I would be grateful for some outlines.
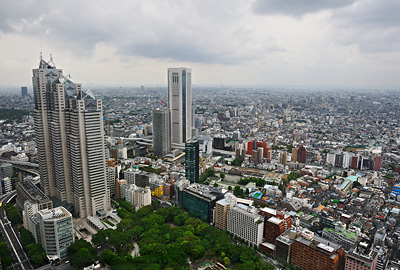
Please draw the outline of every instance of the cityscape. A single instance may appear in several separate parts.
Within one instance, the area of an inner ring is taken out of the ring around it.
[[[65,270],[70,269],[101,270],[213,270],[273,270],[400,270],[400,97],[398,75],[398,26],[400,5],[392,1],[361,0],[300,3],[295,1],[258,0],[250,1],[235,0],[231,7],[224,3],[134,1],[116,6],[99,1],[99,7],[73,1],[67,6],[23,2],[18,10],[10,3],[0,3],[0,56],[0,130],[0,268],[19,270]],[[66,14],[74,10],[75,19]]]

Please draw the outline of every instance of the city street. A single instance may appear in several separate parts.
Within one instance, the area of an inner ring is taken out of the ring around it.
[[[11,200],[16,195],[15,191],[1,200],[2,205],[0,208],[0,227],[4,240],[9,248],[14,259],[14,263],[13,268],[17,270],[24,270],[33,269],[33,268],[24,250],[16,233],[13,229],[10,223],[6,217],[5,208],[5,204]]]

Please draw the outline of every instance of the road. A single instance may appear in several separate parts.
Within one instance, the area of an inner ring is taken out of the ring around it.
[[[4,240],[9,248],[14,259],[14,263],[13,268],[16,270],[29,270],[33,268],[24,250],[16,233],[11,224],[6,217],[5,208],[5,204],[11,200],[16,194],[16,190],[7,196],[0,200],[2,204],[0,208],[0,229],[2,233]]]

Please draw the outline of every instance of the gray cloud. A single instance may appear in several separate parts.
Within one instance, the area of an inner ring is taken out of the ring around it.
[[[378,1],[364,0],[358,2],[353,6],[334,11],[332,17],[332,21],[335,28],[332,39],[345,45],[355,44],[363,51],[371,53],[378,52],[385,52],[400,51],[400,17],[398,13],[400,10],[400,2],[395,0],[384,0]]]
[[[5,0],[0,8],[0,31],[4,33],[19,32],[24,34],[37,36],[67,50],[71,50],[82,56],[90,54],[98,43],[104,43],[116,48],[119,53],[127,55],[133,55],[151,58],[162,58],[180,61],[229,64],[258,58],[255,54],[243,54],[242,50],[248,49],[248,40],[252,39],[255,34],[252,28],[244,27],[242,6],[243,2],[239,0],[231,1],[231,6],[227,7],[223,2],[207,1],[158,1],[121,1],[117,6],[109,1],[73,1],[69,2],[39,1],[25,1],[22,8],[16,7],[11,0]],[[264,49],[272,48],[272,52],[277,51],[273,48],[279,48],[279,44],[272,44]],[[241,31],[241,37],[236,35],[237,31]]]
[[[283,0],[256,0],[253,7],[254,12],[258,14],[278,14],[289,15],[298,17],[306,14],[313,13],[323,10],[339,8],[350,5],[358,0]]]

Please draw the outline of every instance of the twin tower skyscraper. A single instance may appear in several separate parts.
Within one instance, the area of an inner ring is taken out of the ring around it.
[[[35,137],[37,147],[41,186],[45,194],[51,197],[55,197],[62,201],[73,204],[75,213],[79,217],[85,217],[98,214],[104,215],[110,208],[110,193],[107,186],[106,171],[106,159],[103,120],[102,101],[95,98],[90,90],[83,91],[80,84],[73,82],[69,76],[64,76],[61,69],[57,69],[52,59],[47,62],[40,58],[39,68],[33,70],[34,111]]]
[[[41,57],[38,69],[33,69],[34,112],[35,132],[35,140],[37,145],[41,187],[46,195],[74,205],[74,211],[77,216],[82,218],[98,214],[103,215],[110,209],[110,193],[107,183],[105,142],[104,135],[102,101],[96,98],[90,90],[82,90],[81,84],[73,82],[70,76],[64,76],[61,68],[57,69],[52,59],[46,63]],[[154,133],[158,130],[161,137],[158,141],[154,140],[154,150],[158,143],[162,145],[169,142],[169,149],[172,143],[184,143],[192,137],[192,104],[191,69],[183,68],[169,68],[168,73],[168,99],[169,109],[165,110],[166,114],[161,113],[159,118],[155,117],[153,121]]]

